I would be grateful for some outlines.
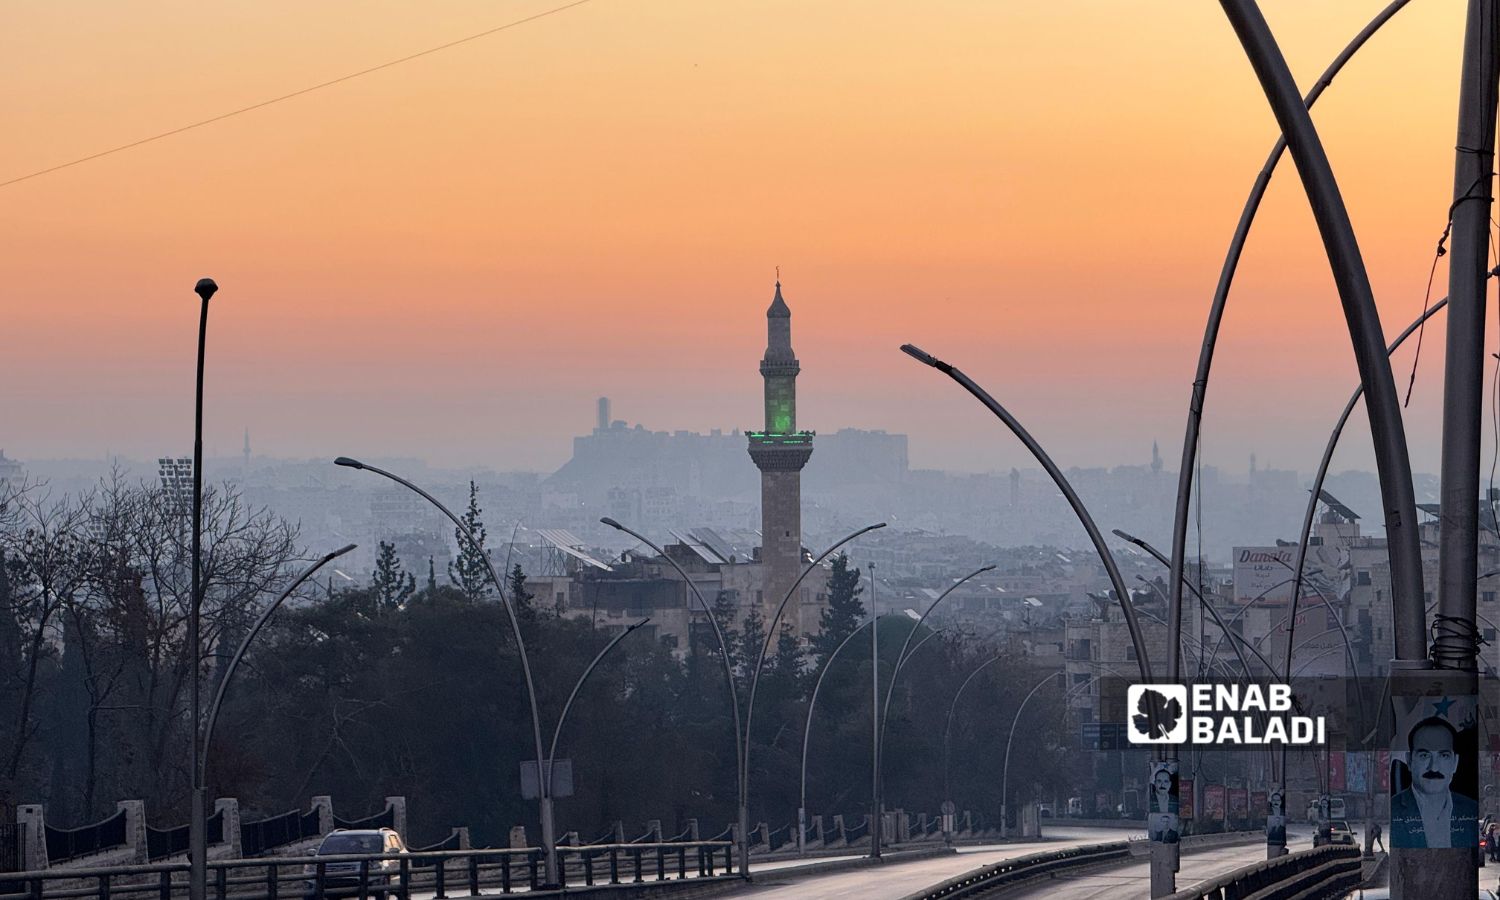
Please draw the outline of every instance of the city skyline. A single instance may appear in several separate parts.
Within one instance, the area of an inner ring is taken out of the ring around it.
[[[760,4],[622,6],[598,1],[300,98],[4,188],[9,365],[5,366],[6,446],[14,457],[155,456],[187,442],[194,280],[208,274],[222,284],[210,333],[208,446],[229,452],[245,429],[289,455],[330,456],[353,448],[450,464],[538,470],[563,457],[597,396],[609,395],[626,418],[666,431],[750,428],[757,422],[754,329],[780,265],[788,299],[798,308],[804,415],[809,422],[910,433],[913,466],[982,472],[1026,464],[1025,452],[904,360],[895,347],[911,339],[990,383],[1064,465],[1107,466],[1156,439],[1174,464],[1206,305],[1240,204],[1276,130],[1218,10],[1105,10],[1075,2],[1032,11],[952,2],[918,10]],[[23,10],[0,72],[30,87],[0,101],[18,136],[0,154],[1,180],[240,107],[552,8],[453,3],[441,18],[343,4],[273,11],[232,4],[210,10],[102,11],[81,21],[43,5]],[[1316,112],[1362,241],[1389,337],[1416,316],[1445,211],[1461,10],[1404,9],[1334,84]],[[1287,166],[1274,180],[1232,296],[1205,417],[1204,460],[1234,469],[1253,451],[1265,466],[1308,471],[1355,377],[1347,336],[1301,189]],[[1375,9],[1356,3],[1271,5],[1267,12],[1304,87]],[[1436,470],[1440,341],[1429,334],[1406,423],[1416,470]],[[1372,467],[1361,412],[1334,466]],[[35,379],[62,347],[70,365]],[[1403,388],[1415,343],[1396,357]],[[1138,42],[1112,40],[1128,24]]]

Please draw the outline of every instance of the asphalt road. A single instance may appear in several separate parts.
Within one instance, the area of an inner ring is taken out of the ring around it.
[[[1063,898],[1067,900],[1147,900],[1150,896],[1149,863],[1142,859],[1121,865],[1099,867],[1089,870],[1038,881],[1003,895],[1008,900]],[[1176,881],[1177,889],[1185,889],[1241,867],[1263,861],[1266,857],[1265,844],[1258,842],[1209,848],[1182,854]],[[1292,851],[1311,849],[1311,830],[1295,828],[1289,829],[1288,842]]]
[[[1049,840],[1043,842],[984,845],[962,848],[955,854],[796,878],[796,870],[801,861],[751,867],[757,882],[724,896],[753,897],[757,900],[803,900],[807,898],[862,900],[895,900],[926,887],[937,884],[976,868],[1010,858],[1071,846],[1109,842],[1142,836],[1140,828],[1115,829],[1054,827],[1047,829]]]

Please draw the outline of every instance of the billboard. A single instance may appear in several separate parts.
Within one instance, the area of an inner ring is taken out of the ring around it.
[[[1345,751],[1328,751],[1327,766],[1328,782],[1330,792],[1337,793],[1347,790],[1346,767]]]
[[[1292,587],[1289,577],[1295,564],[1296,547],[1234,547],[1234,597],[1237,604],[1244,605],[1254,602],[1271,605],[1287,603],[1291,599]]]

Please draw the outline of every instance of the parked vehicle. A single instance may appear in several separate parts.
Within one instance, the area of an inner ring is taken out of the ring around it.
[[[315,857],[331,857],[356,855],[371,856],[402,854],[409,852],[400,835],[391,828],[337,830],[329,833],[311,855]],[[341,860],[324,863],[323,886],[324,896],[335,896],[360,892],[362,862],[355,860]],[[369,888],[384,888],[395,883],[400,865],[398,858],[370,859],[365,865],[367,869],[366,883]],[[316,894],[317,864],[310,863],[304,868],[305,886],[308,896]]]

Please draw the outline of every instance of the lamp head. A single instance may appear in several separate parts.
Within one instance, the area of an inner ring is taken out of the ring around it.
[[[203,301],[208,302],[218,289],[217,285],[213,279],[205,277],[198,280],[195,286],[195,291]]]
[[[997,564],[989,564],[978,570],[980,573],[991,571],[997,568]]]
[[[365,467],[363,463],[355,459],[345,456],[341,456],[335,459],[334,464],[338,466],[364,470]]]
[[[614,519],[610,517],[603,517],[599,521],[605,525],[618,530],[624,530],[624,527]]]

